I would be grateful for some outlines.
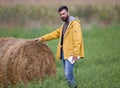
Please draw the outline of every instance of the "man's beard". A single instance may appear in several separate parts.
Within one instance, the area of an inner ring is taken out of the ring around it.
[[[69,17],[67,14],[67,17],[60,18],[62,19],[62,21],[67,22]]]

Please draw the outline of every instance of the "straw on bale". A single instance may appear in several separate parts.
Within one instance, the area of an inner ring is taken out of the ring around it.
[[[53,77],[56,75],[56,67],[54,57],[52,52],[48,47],[48,46],[41,42],[37,43],[31,40],[20,39],[12,38],[0,38],[0,84],[6,84],[10,82],[10,83],[15,84],[19,82],[23,82],[26,83],[34,79],[41,80],[43,80],[44,75],[47,75]]]

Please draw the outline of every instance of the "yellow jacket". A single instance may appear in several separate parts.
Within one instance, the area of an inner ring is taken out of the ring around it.
[[[84,49],[83,40],[81,28],[80,24],[80,20],[79,20],[75,18],[71,17],[71,19],[68,26],[64,36],[63,46],[64,58],[66,59],[72,55],[78,57],[76,56],[80,56],[82,59],[84,56]],[[57,53],[56,55],[57,59],[60,59],[60,43],[62,32],[63,24],[62,26],[53,32],[45,35],[41,37],[39,37],[43,40],[41,41],[46,41],[54,39],[60,38],[57,49]]]

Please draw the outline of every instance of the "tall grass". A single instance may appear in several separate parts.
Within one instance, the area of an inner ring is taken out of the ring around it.
[[[120,64],[119,66],[120,58],[120,54],[119,56],[120,50],[119,46],[120,44],[120,36],[119,34],[120,30],[120,25],[113,25],[106,27],[102,27],[94,26],[90,29],[89,30],[87,29],[83,30],[84,43],[85,47],[85,58],[78,61],[75,65],[74,74],[75,72],[75,78],[77,82],[78,86],[78,88],[120,88],[120,72],[119,74],[120,68]],[[68,88],[67,83],[64,77],[64,75],[62,63],[61,61],[56,61],[57,67],[57,75],[55,79],[52,79],[48,77],[45,78],[45,81],[41,82],[32,81],[26,85],[25,85],[22,83],[19,84],[14,87],[15,88]],[[35,38],[43,35],[52,31],[53,31],[52,28],[51,28],[44,27],[39,29],[23,30],[19,29],[18,31],[10,30],[11,31],[5,30],[0,30],[0,36],[10,36],[24,38]],[[57,40],[52,40],[54,41],[46,42],[51,49],[52,49],[54,54],[56,53]],[[9,88],[13,88],[10,84]]]
[[[35,6],[30,6],[30,7],[19,5],[15,5],[17,6],[9,7],[0,7],[0,23],[6,24],[8,23],[12,23],[12,21],[14,25],[21,26],[26,26],[27,23],[31,22],[31,21],[35,23],[37,21],[38,21],[42,24],[55,24],[59,22],[57,11],[58,7],[47,7],[43,5]],[[89,23],[91,23],[91,21],[95,21],[95,22],[99,23],[103,22],[104,24],[119,23],[120,23],[120,6],[116,5],[117,6],[109,6],[105,5],[107,6],[89,6],[83,7],[77,6],[75,7],[71,6],[69,7],[71,15],[77,16],[77,17],[83,21],[85,21]],[[51,19],[52,17],[52,21]]]

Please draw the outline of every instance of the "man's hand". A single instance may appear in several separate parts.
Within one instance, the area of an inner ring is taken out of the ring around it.
[[[75,62],[79,59],[77,57],[73,56],[73,59]]]
[[[40,38],[38,38],[34,39],[34,41],[38,43],[42,40]]]

